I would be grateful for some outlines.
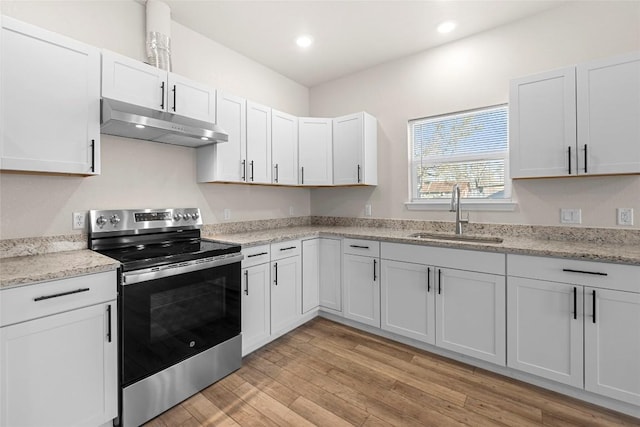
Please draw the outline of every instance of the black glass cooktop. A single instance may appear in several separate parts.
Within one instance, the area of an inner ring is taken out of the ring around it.
[[[114,249],[108,249],[98,250],[98,252],[106,256],[116,259],[122,263],[124,271],[129,271],[175,263],[233,253],[240,252],[240,246],[216,241],[197,238],[183,240],[154,242],[154,241],[137,244],[134,242],[129,246],[121,247]]]

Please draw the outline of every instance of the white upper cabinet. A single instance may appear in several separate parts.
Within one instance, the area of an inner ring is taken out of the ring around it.
[[[512,80],[510,95],[510,156],[511,178],[517,178],[636,173],[640,172],[640,76],[640,51],[618,57],[595,61],[559,70]]]
[[[575,85],[575,68],[571,67],[514,80],[511,82],[509,110],[509,143],[511,178],[557,176],[575,174],[577,169],[574,158],[576,143],[576,108]]]
[[[246,99],[221,92],[217,92],[216,122],[228,135],[228,141],[196,148],[197,170],[197,176],[198,182],[246,182],[247,178],[246,161]]]
[[[107,51],[102,51],[102,96],[153,110],[167,112],[189,118],[212,122],[216,121],[216,91],[204,85],[173,73],[152,66],[122,55]]]
[[[640,52],[636,53],[610,59],[600,60],[578,65],[577,69],[578,131],[578,174],[599,174],[640,173]]]
[[[328,118],[299,118],[299,162],[300,174],[299,183],[305,185],[316,186],[333,184],[332,147],[332,119]]]
[[[0,36],[0,169],[7,170],[89,175],[100,174],[100,53],[98,49],[71,39],[7,17],[1,16],[2,29]]]
[[[333,185],[353,185],[357,184],[372,185],[377,185],[377,120],[368,113],[362,112],[333,119]]]
[[[246,121],[246,140],[247,182],[254,183],[271,184],[271,108],[247,101],[246,112],[247,116]]]
[[[298,118],[292,115],[275,110],[272,110],[271,118],[272,122],[271,130],[272,134],[271,144],[272,160],[272,182],[275,184],[290,185],[298,185]]]

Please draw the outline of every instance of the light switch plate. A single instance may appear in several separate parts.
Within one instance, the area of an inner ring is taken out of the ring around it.
[[[581,209],[571,208],[561,208],[560,213],[560,222],[563,224],[581,224]]]
[[[617,208],[617,224],[619,225],[628,226],[632,226],[633,224],[633,208]]]

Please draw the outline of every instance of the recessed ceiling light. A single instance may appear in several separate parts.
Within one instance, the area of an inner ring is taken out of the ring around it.
[[[141,129],[145,128],[145,126],[140,124],[136,124],[135,126],[136,128]]]
[[[305,35],[301,35],[303,36],[299,36],[296,40],[296,44],[302,48],[306,48],[310,46],[313,42],[313,38],[311,36]]]
[[[437,27],[437,31],[440,33],[448,33],[452,31],[456,28],[457,24],[453,21],[446,21],[442,23]]]

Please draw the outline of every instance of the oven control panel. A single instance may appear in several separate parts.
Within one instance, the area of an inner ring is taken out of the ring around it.
[[[198,228],[203,224],[199,208],[169,208],[167,209],[141,209],[119,210],[95,210],[89,211],[89,229],[90,233],[95,233],[144,230],[152,229],[181,228]]]

